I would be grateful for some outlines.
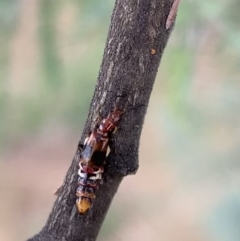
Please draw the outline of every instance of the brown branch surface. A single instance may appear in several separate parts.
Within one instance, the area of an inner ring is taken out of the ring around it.
[[[59,193],[47,222],[41,232],[27,241],[91,241],[95,240],[113,198],[124,176],[136,172],[138,167],[138,154],[139,142],[145,114],[160,61],[162,55],[171,31],[172,26],[166,30],[166,22],[172,5],[174,0],[116,0],[102,63],[95,91],[86,123],[81,139],[82,141],[95,123],[99,113],[104,118],[115,106],[125,110],[121,120],[118,132],[114,137],[110,155],[107,159],[107,166],[104,175],[104,182],[96,193],[96,198],[91,209],[87,214],[82,216],[77,213],[75,208],[79,154],[80,153],[76,152],[74,159],[67,173],[62,187]]]

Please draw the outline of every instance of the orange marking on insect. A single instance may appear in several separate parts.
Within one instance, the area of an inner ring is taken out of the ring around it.
[[[90,200],[89,200],[85,198],[79,198],[76,203],[77,208],[79,213],[81,214],[85,214],[90,208],[91,207],[91,203]]]

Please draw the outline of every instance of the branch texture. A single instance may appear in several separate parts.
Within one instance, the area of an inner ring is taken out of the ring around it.
[[[116,107],[125,110],[120,122],[119,130],[113,138],[113,142],[110,154],[107,159],[107,166],[104,175],[104,182],[96,193],[96,198],[90,211],[86,214],[82,216],[78,214],[75,207],[76,197],[78,164],[79,160],[79,155],[78,150],[67,173],[62,187],[59,192],[51,213],[46,224],[40,233],[29,239],[28,241],[95,241],[108,209],[115,194],[124,176],[131,174],[136,172],[138,167],[138,154],[139,142],[145,114],[162,54],[173,26],[166,27],[166,22],[174,1],[172,0],[116,0],[115,6],[113,12],[102,63],[94,94],[86,124],[80,142],[84,139],[96,122],[98,116],[104,117]]]

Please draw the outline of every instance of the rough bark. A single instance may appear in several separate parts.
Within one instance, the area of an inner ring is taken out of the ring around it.
[[[84,130],[81,139],[81,143],[96,122],[99,115],[105,117],[115,106],[125,110],[120,122],[119,128],[116,134],[113,138],[112,150],[107,159],[107,166],[104,176],[104,182],[100,187],[96,194],[92,209],[85,215],[82,216],[77,213],[75,208],[79,154],[80,153],[76,152],[74,159],[67,173],[62,187],[56,200],[51,213],[46,224],[40,233],[29,239],[28,241],[91,241],[96,240],[99,230],[114,196],[124,176],[131,174],[136,172],[138,167],[138,152],[140,136],[147,107],[160,61],[162,55],[172,28],[171,23],[166,28],[166,22],[174,1],[172,0],[116,0],[102,63],[95,91]]]

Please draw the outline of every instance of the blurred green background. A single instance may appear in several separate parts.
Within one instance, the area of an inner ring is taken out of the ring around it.
[[[240,235],[240,123],[240,83],[239,78],[240,56],[240,2],[236,0],[202,1],[183,0],[180,5],[176,26],[165,51],[156,81],[146,118],[141,140],[140,153],[140,167],[137,174],[126,178],[120,188],[112,205],[98,239],[100,241],[144,240],[155,241],[240,241]],[[114,1],[60,0],[0,0],[0,172],[0,240],[5,241],[24,240],[39,231],[45,223],[55,199],[52,193],[61,183],[72,160],[89,107],[101,62]]]

